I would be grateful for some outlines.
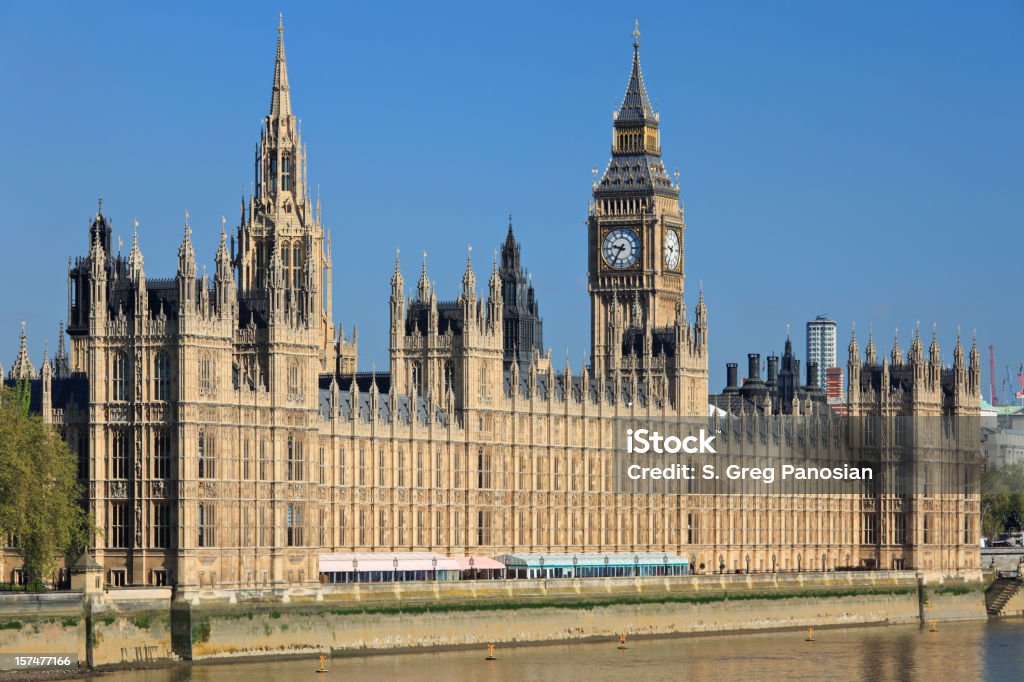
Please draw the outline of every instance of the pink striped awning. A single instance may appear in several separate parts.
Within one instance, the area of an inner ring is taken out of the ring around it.
[[[477,556],[472,558],[473,562],[472,568],[479,570],[490,570],[494,569],[501,570],[505,569],[505,565],[489,557],[481,557]],[[470,561],[470,557],[453,557],[462,571],[471,570]]]

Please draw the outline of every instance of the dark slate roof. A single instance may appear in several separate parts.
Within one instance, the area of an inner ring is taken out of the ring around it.
[[[630,77],[620,110],[616,122],[631,122],[657,124],[654,111],[648,96],[642,74],[639,55],[639,45],[634,43],[634,53]]]
[[[596,197],[610,196],[625,191],[650,191],[677,198],[678,193],[670,178],[660,157],[652,154],[614,154],[595,193]]]
[[[72,403],[83,408],[88,406],[88,379],[83,373],[76,373],[69,377],[60,379],[56,378],[51,379],[51,403],[50,408],[64,409]],[[30,400],[29,407],[30,412],[34,414],[40,414],[43,408],[42,401],[42,379],[29,379]],[[21,383],[17,380],[4,379],[3,385],[10,388],[15,388]]]
[[[429,406],[425,398],[418,396],[413,408],[411,396],[397,396],[396,414],[392,415],[390,393],[390,374],[376,374],[378,390],[377,405],[377,418],[389,423],[394,415],[402,424],[409,424],[413,415],[420,424],[428,424]],[[374,375],[370,373],[357,373],[354,377],[350,375],[336,377],[339,388],[338,403],[339,414],[342,419],[352,419],[353,410],[351,388],[354,379],[359,390],[357,410],[358,418],[364,422],[370,421],[371,409],[369,389]],[[319,376],[319,392],[318,399],[319,411],[324,418],[330,418],[330,396],[331,374]],[[435,406],[434,421],[447,426],[447,416],[441,406]]]

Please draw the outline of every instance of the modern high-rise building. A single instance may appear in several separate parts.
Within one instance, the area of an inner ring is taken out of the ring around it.
[[[813,320],[806,323],[806,355],[808,364],[816,363],[819,370],[817,375],[818,387],[822,389],[826,389],[826,370],[837,366],[837,348],[836,344],[837,332],[837,323],[823,315],[819,315]]]

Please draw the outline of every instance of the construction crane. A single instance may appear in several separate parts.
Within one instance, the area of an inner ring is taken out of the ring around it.
[[[1020,366],[1017,377],[1021,388],[1021,390],[1016,393],[1016,398],[1020,400],[1024,403],[1024,362]]]
[[[990,362],[990,404],[997,405],[996,385],[995,370],[994,349],[993,345],[990,344],[989,348]]]

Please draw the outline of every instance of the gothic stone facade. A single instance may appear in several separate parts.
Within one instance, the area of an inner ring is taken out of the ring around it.
[[[88,254],[69,268],[68,354],[62,346],[38,376],[24,349],[8,379],[31,379],[34,406],[61,428],[80,461],[79,470],[98,529],[93,550],[112,584],[174,583],[183,589],[303,585],[318,580],[317,555],[330,551],[433,550],[455,555],[532,551],[668,551],[692,558],[695,566],[785,570],[836,566],[899,557],[908,567],[966,569],[978,566],[977,548],[959,531],[932,538],[934,552],[916,553],[917,537],[867,536],[864,515],[880,502],[869,497],[640,495],[615,493],[611,483],[614,418],[707,416],[708,321],[702,292],[691,319],[684,301],[684,216],[677,183],[669,178],[661,157],[660,118],[650,106],[635,40],[627,93],[614,121],[611,162],[593,189],[587,240],[592,321],[590,362],[577,372],[541,353],[541,322],[535,294],[525,279],[512,229],[480,299],[472,260],[468,257],[457,300],[439,301],[424,268],[413,295],[408,297],[397,259],[392,277],[389,372],[358,373],[358,340],[334,325],[331,298],[331,240],[309,195],[303,146],[292,110],[282,31],[280,27],[271,101],[255,155],[255,193],[241,206],[239,222],[230,239],[223,226],[212,279],[198,273],[187,215],[175,278],[148,279],[136,235],[127,259],[114,254],[109,220],[100,207],[90,225]],[[913,352],[899,371],[915,379],[890,386],[896,362],[872,384],[873,359],[862,365],[851,352],[850,412],[930,410],[942,414],[976,409],[979,381],[975,349],[970,368],[923,365]],[[977,499],[945,509],[951,529],[977,523]],[[5,573],[18,566],[17,552],[7,548],[0,557]],[[952,403],[941,386],[956,384]]]

